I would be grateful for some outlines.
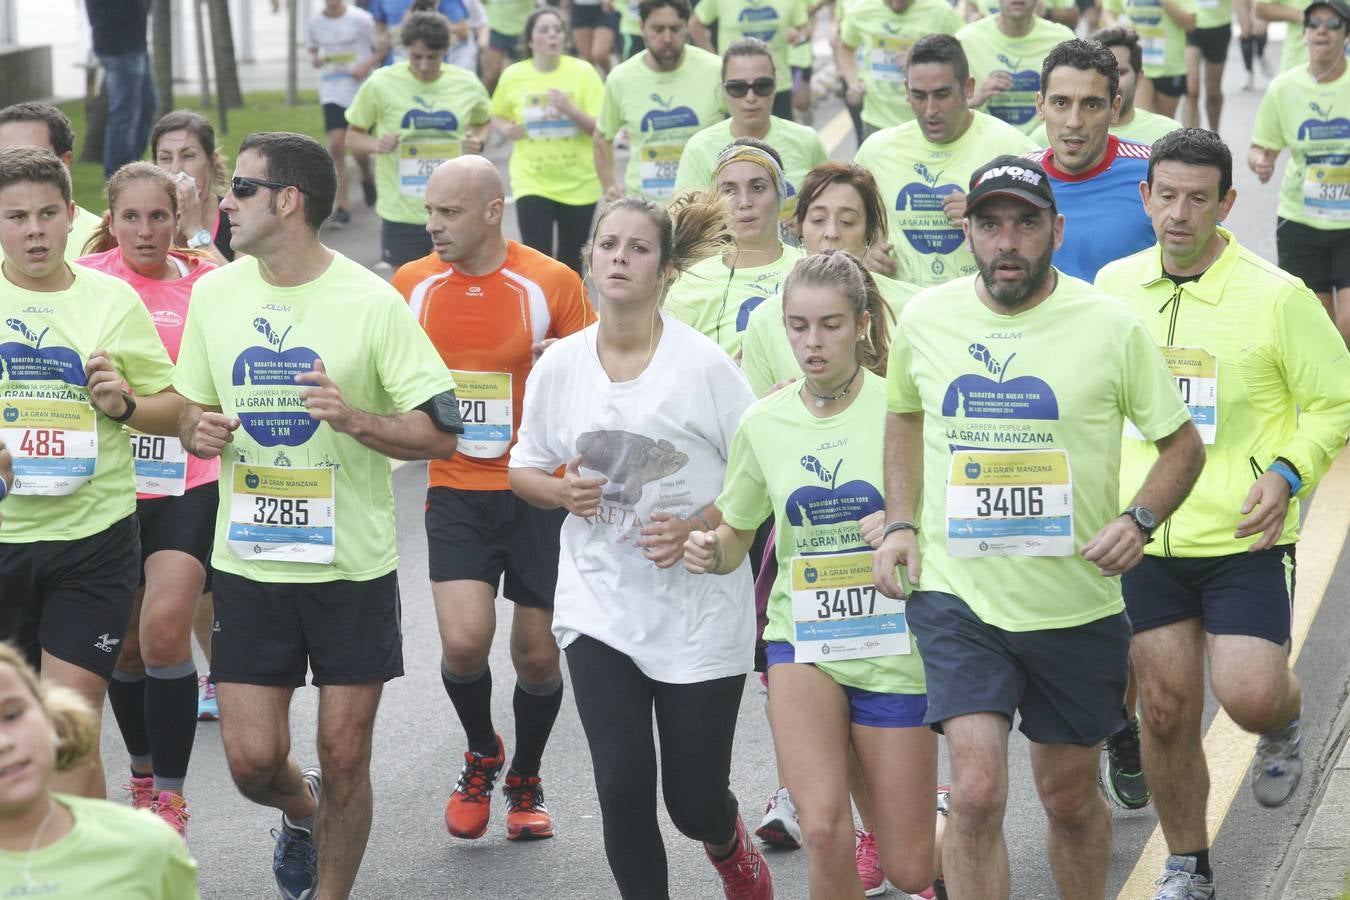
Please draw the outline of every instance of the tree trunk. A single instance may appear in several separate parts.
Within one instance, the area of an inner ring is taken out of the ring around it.
[[[206,0],[209,16],[213,60],[220,103],[229,108],[242,108],[243,103],[235,52],[230,11],[227,0]]]
[[[106,81],[101,76],[101,68],[91,56],[90,64],[86,68],[85,119],[85,135],[79,161],[96,163],[102,166],[108,103]]]
[[[172,45],[173,44],[171,0],[152,0],[152,63],[159,103],[156,116],[161,116],[174,109]]]
[[[288,40],[286,82],[286,102],[288,106],[295,106],[299,104],[298,91],[298,0],[287,0],[287,36]]]
[[[211,96],[210,89],[210,64],[206,50],[205,0],[192,0],[193,6],[194,29],[198,60],[198,70],[200,97],[200,106],[204,110],[209,108]]]

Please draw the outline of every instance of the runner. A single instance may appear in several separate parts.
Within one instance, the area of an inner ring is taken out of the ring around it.
[[[525,20],[535,5],[534,0],[484,0],[489,28],[489,35],[486,45],[481,45],[480,68],[483,83],[489,94],[495,92],[497,80],[508,64],[520,59],[522,51],[521,42]]]
[[[189,110],[176,110],[160,118],[153,127],[150,140],[150,156],[160,167],[176,178],[179,230],[172,244],[201,252],[219,266],[234,259],[229,218],[220,208],[219,200],[228,189],[228,175],[223,159],[216,146],[214,126],[204,116]]]
[[[806,40],[789,47],[788,58],[792,80],[792,104],[793,118],[805,126],[812,126],[814,117],[812,82],[815,58],[812,38],[808,36]],[[813,35],[817,13],[825,6],[833,6],[836,0],[817,0],[807,4],[807,18]]]
[[[718,155],[713,190],[726,199],[727,224],[734,240],[725,251],[692,265],[670,289],[664,305],[668,314],[717,342],[731,357],[739,357],[742,335],[755,308],[768,299],[779,297],[783,279],[802,252],[780,241],[778,211],[786,198],[786,180],[777,150],[753,138],[739,138]]]
[[[1042,0],[1040,5],[1042,8],[1037,14],[1052,22],[1060,24],[1075,30],[1080,19],[1080,5],[1071,0]],[[962,5],[965,9],[965,19],[972,22],[986,16],[997,16],[1001,11],[1001,0],[963,0]]]
[[[1112,51],[1117,59],[1121,105],[1113,123],[1109,127],[1109,133],[1121,139],[1149,145],[1165,134],[1182,127],[1176,120],[1154,113],[1134,105],[1136,91],[1142,74],[1142,54],[1138,34],[1131,29],[1120,27],[1112,27],[1092,34],[1090,38]],[[1049,141],[1043,121],[1031,135],[1032,141],[1040,147],[1049,147]]]
[[[997,14],[982,18],[962,28],[956,35],[966,53],[977,88],[969,103],[972,108],[978,108],[1028,133],[1037,128],[1036,95],[1041,89],[1041,65],[1050,51],[1058,44],[1075,36],[1071,29],[1037,14],[1033,0],[1001,0]]]
[[[642,36],[641,27],[641,20],[638,0],[614,0],[614,4],[620,16],[619,37],[623,44],[620,54],[621,59],[626,61],[641,52],[645,47],[645,42]]]
[[[666,808],[679,832],[702,844],[719,874],[727,900],[771,900],[774,888],[769,868],[747,832],[729,787],[732,743],[746,676],[753,663],[754,621],[748,565],[725,577],[697,577],[678,567],[689,532],[721,521],[713,502],[723,480],[732,436],[753,395],[731,361],[713,343],[659,309],[665,287],[695,259],[717,251],[724,228],[722,208],[709,200],[679,201],[674,220],[650,199],[628,197],[608,205],[597,220],[588,259],[600,300],[600,322],[552,346],[533,369],[527,387],[519,442],[511,451],[510,484],[518,496],[537,507],[565,510],[553,631],[567,658],[578,710],[586,734],[601,808],[606,856],[624,900],[670,897],[665,850],[656,814],[657,767],[652,724],[654,714],[660,739],[661,780]]]
[[[319,96],[330,153],[334,158],[338,179],[337,203],[332,220],[335,225],[346,225],[351,219],[346,206],[348,197],[345,140],[347,128],[346,109],[351,103],[359,85],[380,64],[383,54],[376,49],[377,42],[371,15],[361,7],[348,5],[344,0],[325,0],[324,6],[309,19],[306,41],[313,67],[322,71]],[[373,176],[369,155],[354,153],[363,185],[369,184],[372,188],[367,193],[368,205],[373,206]]]
[[[1082,279],[1092,279],[1103,265],[1151,245],[1152,230],[1140,201],[1138,186],[1147,173],[1149,147],[1120,139],[1110,133],[1110,125],[1123,103],[1119,89],[1119,72],[1116,55],[1096,42],[1073,39],[1056,46],[1043,63],[1042,90],[1037,96],[1038,111],[1046,126],[1050,146],[1031,155],[1051,177],[1057,205],[1065,220],[1063,241],[1054,252],[1055,267],[1065,274]],[[1111,228],[1100,228],[1101,222],[1111,222]]]
[[[1307,5],[1301,0],[1262,0],[1256,3],[1255,12],[1257,18],[1267,22],[1286,22],[1286,30],[1281,57],[1280,69],[1281,73],[1304,66],[1309,62],[1309,53],[1305,38],[1303,24],[1305,20],[1304,10]],[[1262,57],[1263,71],[1267,78],[1271,77]]]
[[[349,126],[347,145],[353,152],[376,154],[377,212],[381,220],[382,261],[396,268],[431,251],[423,200],[427,178],[439,162],[465,154],[480,154],[490,133],[490,102],[481,82],[460,68],[443,66],[442,59],[449,42],[449,26],[438,13],[422,12],[411,15],[399,31],[410,61],[379,69],[361,86],[346,113]]]
[[[1207,659],[1211,689],[1226,713],[1243,729],[1260,735],[1250,777],[1253,794],[1262,807],[1282,806],[1293,795],[1302,774],[1300,680],[1290,671],[1288,656],[1300,506],[1343,447],[1350,427],[1350,353],[1305,286],[1246,248],[1217,223],[1227,218],[1235,203],[1230,152],[1216,134],[1187,128],[1156,143],[1143,195],[1159,244],[1105,268],[1096,285],[1124,299],[1145,324],[1165,356],[1207,448],[1207,463],[1187,501],[1164,523],[1140,564],[1123,576],[1122,587],[1134,634],[1130,652],[1141,687],[1144,760],[1169,853],[1155,900],[1206,900],[1216,896],[1205,818],[1208,784],[1201,732]],[[1121,459],[1122,503],[1146,476],[1157,454],[1127,428]]]
[[[527,59],[507,67],[492,98],[492,110],[498,130],[513,142],[509,167],[522,243],[580,271],[580,251],[590,226],[601,190],[592,150],[592,138],[603,97],[604,85],[592,64],[564,54],[568,35],[560,11],[544,6],[529,15],[524,30]]]
[[[1302,279],[1317,295],[1344,339],[1350,343],[1350,197],[1345,186],[1350,184],[1350,126],[1331,116],[1333,107],[1340,109],[1350,100],[1350,86],[1345,55],[1350,29],[1350,5],[1342,0],[1322,0],[1306,6],[1304,26],[1310,57],[1308,64],[1282,73],[1271,83],[1259,106],[1247,163],[1262,184],[1270,181],[1280,150],[1290,149],[1291,159],[1285,168],[1277,210],[1276,241],[1279,267]]]
[[[945,733],[953,783],[943,847],[943,874],[951,897],[993,900],[1010,897],[1009,863],[1002,831],[1008,786],[1008,734],[1017,713],[1028,740],[1037,791],[1049,820],[1046,854],[1061,897],[1105,900],[1112,821],[1095,783],[1102,740],[1119,728],[1128,667],[1129,626],[1115,576],[1136,564],[1154,522],[1164,520],[1185,496],[1204,463],[1203,445],[1147,330],[1121,305],[1050,265],[1063,228],[1047,174],[1033,161],[1003,155],[972,174],[965,225],[981,274],[921,293],[904,308],[888,368],[886,534],[874,558],[876,585],[888,597],[905,596],[896,572],[901,563],[916,590],[908,597],[907,620],[923,650],[930,722]],[[1116,515],[1117,449],[1100,437],[1115,433],[1129,417],[1162,453],[1126,512]]]
[[[746,37],[758,38],[769,47],[776,76],[776,87],[773,95],[772,114],[783,119],[792,119],[792,85],[790,81],[791,66],[788,57],[791,48],[810,43],[811,21],[806,0],[698,0],[691,25],[692,36],[696,44],[709,52],[724,53],[729,46]],[[716,27],[716,44],[712,39],[709,28]]]
[[[1218,133],[1223,104],[1222,78],[1232,38],[1232,24],[1234,0],[1196,0],[1196,24],[1186,35],[1186,95],[1182,113],[1183,120],[1187,127],[1200,127],[1200,98],[1202,86],[1205,100],[1205,110],[1210,129]]]
[[[725,486],[716,504],[723,522],[715,531],[692,531],[684,551],[685,568],[696,574],[734,572],[744,560],[762,520],[772,515],[777,531],[777,575],[768,607],[769,711],[779,765],[804,826],[810,894],[818,897],[863,889],[856,866],[847,769],[821,766],[819,761],[856,753],[868,794],[888,799],[872,811],[879,860],[900,891],[917,892],[932,886],[935,875],[933,790],[937,774],[937,736],[923,726],[926,707],[921,661],[894,600],[875,607],[869,537],[879,537],[883,507],[880,491],[882,450],[881,431],[865,425],[884,416],[885,384],[872,370],[885,370],[889,317],[874,284],[854,257],[842,253],[801,259],[787,278],[783,305],[793,351],[805,376],[799,384],[762,400],[747,412],[732,444]]]
[[[455,457],[430,463],[426,515],[431,581],[443,649],[442,680],[469,742],[463,769],[444,816],[451,835],[471,839],[482,837],[488,825],[492,788],[506,761],[504,744],[494,730],[491,712],[492,676],[487,659],[494,637],[496,589],[505,572],[505,596],[515,603],[510,642],[517,677],[513,700],[516,728],[515,752],[504,781],[508,839],[548,838],[554,833],[538,775],[543,752],[563,698],[559,652],[550,630],[557,570],[558,534],[565,513],[535,509],[509,492],[506,457],[517,433],[525,382],[540,344],[576,332],[595,319],[579,277],[565,266],[502,235],[504,185],[493,164],[478,156],[444,162],[428,182],[427,203],[435,253],[401,268],[393,279],[454,376],[467,430]]]
[[[718,83],[721,62],[716,56],[696,46],[686,46],[690,10],[687,0],[640,0],[642,38],[646,49],[613,69],[605,83],[604,99],[594,133],[594,160],[605,198],[611,200],[627,194],[640,194],[664,204],[674,196],[674,188],[684,144],[698,131],[723,118],[722,106],[714,85]],[[625,129],[631,146],[623,183],[615,178],[613,141]]]
[[[440,12],[450,23],[450,45],[444,62],[472,73],[478,72],[478,34],[487,27],[486,13],[480,0],[371,0],[368,9],[373,19],[378,51],[386,66],[407,62],[406,48],[400,38],[399,29],[409,15],[421,11]]]
[[[783,160],[788,196],[779,212],[779,218],[786,222],[793,219],[798,187],[811,169],[829,159],[829,154],[819,135],[814,129],[771,114],[769,98],[772,94],[775,75],[773,59],[766,44],[756,38],[744,38],[729,45],[723,56],[721,86],[731,117],[696,133],[685,145],[674,191],[703,190],[713,186],[717,159],[724,148],[738,138],[752,137],[772,146]]]
[[[8,411],[0,437],[14,458],[0,538],[0,640],[13,640],[47,681],[76,690],[99,715],[129,618],[141,567],[132,455],[123,423],[147,434],[173,435],[183,400],[169,389],[173,368],[147,311],[133,289],[119,279],[64,261],[74,208],[69,173],[61,160],[43,148],[0,148],[0,242],[4,255],[0,276],[0,315],[11,338],[4,349],[0,402]],[[102,798],[107,790],[97,743],[88,758],[56,778],[63,791]]]
[[[231,217],[236,249],[250,258],[207,275],[195,287],[173,383],[187,401],[180,432],[187,451],[205,459],[220,457],[222,493],[212,557],[215,611],[212,676],[217,683],[224,748],[232,777],[245,798],[283,812],[272,864],[279,894],[287,900],[312,897],[319,881],[326,897],[346,898],[359,868],[371,822],[370,754],[375,716],[384,682],[403,673],[389,455],[406,459],[447,459],[454,451],[460,423],[452,378],[395,290],[371,272],[320,244],[317,232],[332,210],[337,178],[326,150],[310,137],[285,133],[258,133],[243,141],[224,209]],[[292,756],[288,711],[295,688],[304,684],[308,668],[319,691],[317,741],[320,767],[301,771]]]
[[[601,0],[572,0],[570,16],[575,49],[580,60],[591,64],[601,77],[609,71],[615,38],[615,31],[607,25],[608,13]],[[524,31],[527,41],[530,33],[528,24]]]
[[[58,156],[69,172],[72,165],[75,136],[68,119],[57,107],[44,103],[27,102],[15,104],[0,109],[0,148],[21,146],[36,147],[48,150]],[[67,262],[83,254],[83,247],[101,224],[101,217],[76,205],[71,231],[66,246]]]
[[[1104,0],[1105,10],[1118,20],[1123,16],[1131,27],[1140,35],[1145,79],[1140,85],[1143,90],[1139,103],[1143,107],[1161,115],[1174,117],[1181,97],[1186,94],[1185,34],[1196,26],[1197,0]]]
[[[54,783],[61,772],[69,771],[97,747],[98,719],[78,696],[39,681],[36,673],[9,644],[0,643],[0,705],[5,711],[0,729],[0,767],[9,773],[2,800],[4,812],[0,817],[0,879],[12,896],[47,896],[88,897],[137,896],[161,900],[197,900],[197,867],[183,843],[169,828],[149,817],[116,804],[57,793]],[[16,765],[26,769],[22,777],[14,778]]]
[[[1266,80],[1272,78],[1269,64],[1265,57],[1265,50],[1268,37],[1266,20],[1256,13],[1256,0],[1235,0],[1234,9],[1239,25],[1239,43],[1245,71],[1243,90],[1253,90],[1255,86],[1253,63],[1258,63]]]
[[[109,699],[130,755],[132,806],[150,809],[184,835],[189,817],[183,789],[194,740],[198,709],[198,675],[190,646],[194,608],[205,587],[218,494],[219,463],[188,456],[177,439],[131,432],[130,438],[136,474],[141,573],[130,622],[109,688]],[[215,266],[203,258],[169,250],[177,227],[175,182],[166,172],[149,162],[131,162],[115,173],[106,186],[109,218],[91,242],[91,255],[76,260],[81,264],[131,284],[148,310],[171,360],[177,357],[193,284]]]
[[[892,241],[875,242],[865,261],[872,270],[922,286],[937,285],[977,270],[960,227],[964,215],[965,185],[971,171],[988,159],[991,152],[1024,153],[1035,149],[1027,135],[987,114],[969,109],[968,96],[973,90],[967,60],[959,41],[949,35],[937,34],[918,39],[909,53],[908,96],[916,120],[871,136],[856,153],[854,162],[874,173],[888,214]]]
[[[815,168],[805,180],[796,213],[796,222],[806,254],[846,252],[862,260],[873,244],[888,240],[886,211],[871,173],[855,163],[829,161]],[[742,342],[741,368],[758,398],[770,393],[775,386],[802,376],[786,329],[781,294],[760,305],[751,315]],[[903,304],[919,290],[916,286],[873,273],[872,277],[887,308],[888,330],[892,330]]]
[[[839,41],[835,49],[835,65],[846,89],[845,102],[851,107],[861,107],[862,133],[857,136],[859,144],[877,131],[910,122],[918,115],[906,91],[907,69],[913,63],[910,57],[911,49],[917,41],[930,34],[953,34],[962,27],[962,21],[950,5],[942,0],[856,0],[837,4]]]

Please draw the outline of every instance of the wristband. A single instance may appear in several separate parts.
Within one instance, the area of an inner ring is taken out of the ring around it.
[[[9,483],[0,475],[0,501],[3,501],[8,494],[9,490]]]
[[[916,536],[919,532],[919,528],[914,523],[903,520],[898,520],[887,525],[884,530],[882,537],[883,541],[893,533],[900,531],[907,530],[912,531]]]
[[[110,421],[118,423],[125,423],[134,415],[136,408],[136,403],[131,395],[123,390],[122,396],[126,404],[126,411],[121,415],[116,417],[108,416]]]
[[[1296,495],[1302,487],[1303,482],[1291,465],[1281,458],[1277,460],[1268,467],[1267,472],[1273,472],[1279,475],[1289,484],[1291,497]]]

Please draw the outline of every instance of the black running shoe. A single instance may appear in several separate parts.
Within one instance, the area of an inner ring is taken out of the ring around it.
[[[1124,728],[1107,738],[1105,745],[1107,761],[1105,778],[1099,774],[1099,781],[1110,799],[1122,808],[1134,810],[1147,806],[1151,800],[1151,795],[1142,769],[1139,722],[1137,717],[1131,717]]]

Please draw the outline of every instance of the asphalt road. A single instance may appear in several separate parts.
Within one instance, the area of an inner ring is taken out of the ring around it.
[[[590,760],[572,701],[566,698],[544,764],[545,788],[558,831],[554,840],[522,845],[506,842],[500,806],[486,837],[472,843],[449,838],[442,823],[443,806],[459,770],[464,738],[442,688],[438,672],[439,648],[427,577],[426,545],[421,516],[425,466],[408,465],[395,472],[407,676],[387,686],[377,728],[373,773],[376,803],[374,827],[354,896],[365,898],[546,898],[596,900],[617,896],[605,862]],[[1266,897],[1314,795],[1324,747],[1339,715],[1350,671],[1343,635],[1350,633],[1350,612],[1346,606],[1350,567],[1343,557],[1337,564],[1296,668],[1305,686],[1304,728],[1309,764],[1303,788],[1283,810],[1258,808],[1242,781],[1215,842],[1213,856],[1223,900]],[[192,813],[188,844],[200,864],[202,894],[209,898],[255,898],[272,896],[270,828],[276,827],[279,815],[246,802],[233,788],[226,771],[217,724],[200,725],[187,787]],[[1275,185],[1258,186],[1243,164],[1259,93],[1241,92],[1241,65],[1234,47],[1227,79],[1228,97],[1223,133],[1235,152],[1239,200],[1228,224],[1245,244],[1274,259]],[[1056,897],[1044,852],[1044,818],[1034,794],[1024,742],[1015,732],[1011,752],[1011,787],[1006,827],[1016,898]],[[746,683],[731,780],[752,828],[768,794],[775,786],[772,749],[759,682]],[[718,881],[698,846],[680,836],[664,817],[673,898],[720,898]],[[1132,873],[1156,823],[1151,810],[1116,814],[1111,893],[1115,897]],[[507,647],[510,603],[498,600],[500,631],[492,656],[498,726],[511,746],[510,706],[513,681]],[[352,223],[325,236],[330,245],[371,266],[378,258],[377,221],[357,202]],[[296,755],[303,765],[315,762],[313,743],[317,690],[298,691],[291,711]],[[770,854],[779,899],[807,897],[802,854],[777,852]],[[110,797],[121,797],[125,752],[108,712],[103,743]],[[821,100],[814,120],[823,133],[843,135],[833,155],[849,159],[854,149],[851,130],[828,126],[841,109],[837,99]],[[1246,765],[1252,740],[1238,738],[1230,770]],[[1137,877],[1126,897],[1149,897]],[[505,149],[497,144],[488,154],[505,167]],[[515,235],[514,209],[508,212],[507,233]],[[1272,62],[1279,59],[1278,44],[1266,51]],[[1151,875],[1157,864],[1150,861],[1140,869]],[[1310,533],[1304,543],[1328,537]]]

